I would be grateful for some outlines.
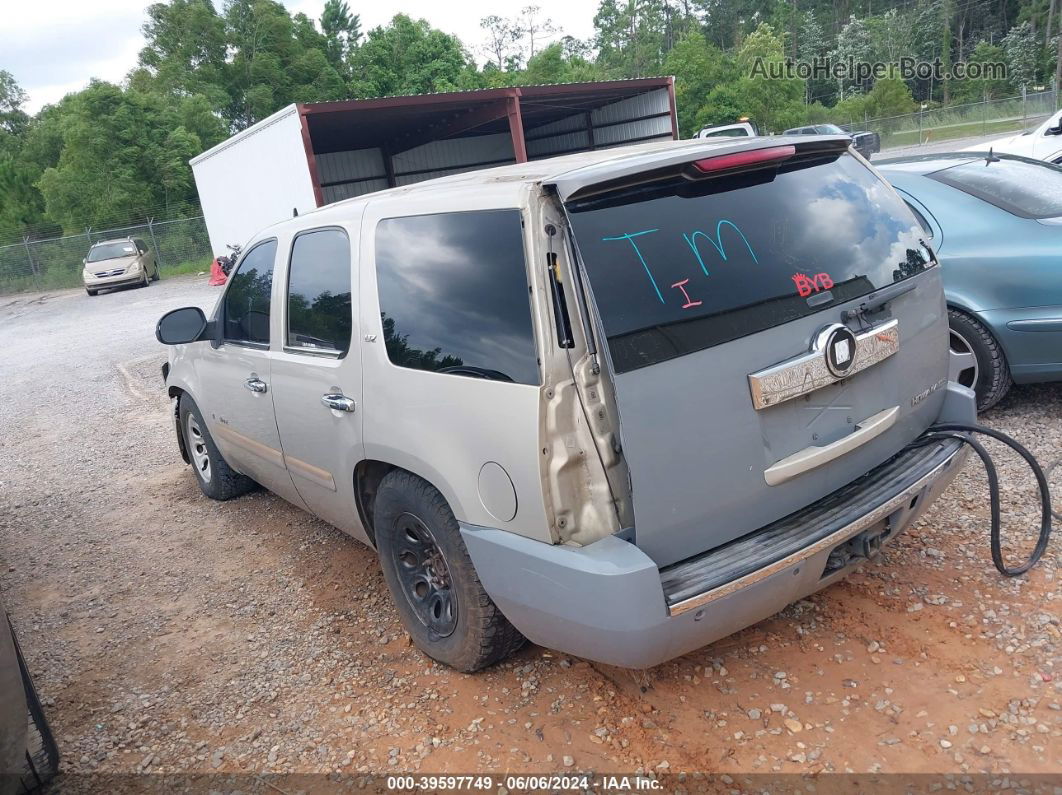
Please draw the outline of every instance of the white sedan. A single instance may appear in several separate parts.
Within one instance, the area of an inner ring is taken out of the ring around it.
[[[982,143],[966,148],[965,151],[984,151],[991,147],[993,152],[1019,155],[1054,163],[1062,163],[1062,111],[1058,111],[1034,130],[986,143]]]

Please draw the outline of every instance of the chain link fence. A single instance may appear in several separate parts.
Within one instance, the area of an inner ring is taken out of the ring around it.
[[[150,220],[146,223],[102,230],[86,229],[84,233],[43,239],[25,238],[21,241],[0,245],[0,294],[81,286],[83,261],[93,243],[110,239],[139,238],[155,251],[162,277],[208,269],[213,257],[204,218],[195,217],[164,221]]]
[[[1002,136],[1033,129],[1057,110],[1059,97],[1055,89],[1005,98],[924,110],[909,114],[850,122],[852,131],[874,131],[881,137],[881,150],[917,147],[955,139],[996,135]]]

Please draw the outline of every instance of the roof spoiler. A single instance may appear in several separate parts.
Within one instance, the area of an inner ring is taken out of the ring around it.
[[[819,154],[839,154],[852,146],[850,136],[779,136],[748,139],[745,143],[720,145],[700,139],[677,146],[671,150],[660,150],[634,157],[623,156],[621,151],[619,157],[563,174],[548,182],[563,202],[577,201],[616,191],[682,177],[692,180],[726,175],[773,166],[794,157],[804,157]]]

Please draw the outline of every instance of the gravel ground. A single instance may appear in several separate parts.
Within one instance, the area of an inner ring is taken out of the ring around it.
[[[204,499],[178,455],[158,370],[165,354],[153,339],[153,324],[165,309],[194,302],[208,308],[218,295],[200,278],[185,278],[89,298],[77,291],[0,299],[0,584],[55,729],[66,773],[568,772],[711,772],[735,778],[752,773],[1062,773],[1058,540],[1029,576],[1004,581],[988,556],[986,491],[982,475],[972,463],[922,522],[854,576],[739,634],[644,673],[608,668],[532,646],[487,672],[467,677],[433,663],[411,647],[392,608],[372,551],[265,492],[220,505]],[[983,420],[1026,441],[1044,462],[1062,457],[1062,385],[1018,388]],[[1010,457],[1003,466],[1007,500],[1018,510],[1008,536],[1028,550],[1031,537],[1012,528],[1036,525],[1030,481]]]

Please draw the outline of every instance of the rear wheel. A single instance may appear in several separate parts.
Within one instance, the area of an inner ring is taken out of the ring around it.
[[[211,436],[198,408],[192,399],[186,395],[181,395],[178,408],[181,427],[188,455],[201,491],[208,497],[220,501],[225,501],[246,493],[257,486],[254,481],[232,469],[222,457]]]
[[[958,310],[949,309],[949,337],[950,358],[949,379],[976,391],[978,411],[986,411],[1005,397],[1013,383],[1004,352],[987,328],[972,317]]]
[[[374,523],[382,570],[403,624],[417,646],[427,655],[460,671],[473,672],[501,660],[521,647],[525,640],[500,611],[483,588],[461,537],[456,519],[442,495],[423,479],[402,470],[394,470],[382,480],[375,502]]]
[[[160,278],[160,273],[158,264],[156,263],[154,271],[152,277],[152,281],[158,281]]]

